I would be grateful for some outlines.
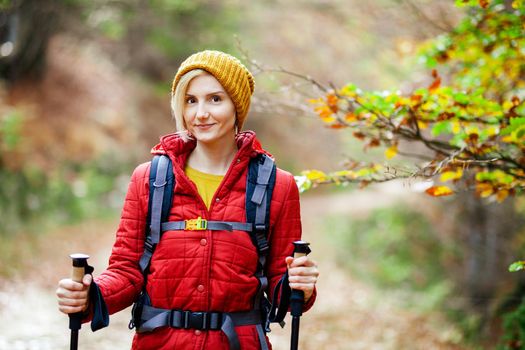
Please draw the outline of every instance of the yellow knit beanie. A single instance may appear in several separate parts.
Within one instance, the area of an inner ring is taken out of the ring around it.
[[[254,90],[254,78],[247,68],[236,58],[223,52],[210,50],[206,50],[194,54],[187,58],[180,66],[175,76],[172,87],[173,94],[181,77],[188,72],[195,69],[202,69],[213,75],[222,85],[232,100],[236,108],[237,124],[238,130],[241,130],[247,115],[249,109],[251,97]]]

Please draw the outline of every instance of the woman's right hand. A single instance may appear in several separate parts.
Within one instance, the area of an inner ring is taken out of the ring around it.
[[[85,311],[88,307],[88,299],[89,287],[92,281],[92,277],[90,274],[86,274],[83,278],[82,283],[76,282],[69,278],[60,280],[56,292],[59,308],[60,311],[66,314],[81,312]]]

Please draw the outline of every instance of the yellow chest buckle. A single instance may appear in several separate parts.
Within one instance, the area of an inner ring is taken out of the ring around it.
[[[199,215],[199,217],[195,219],[185,220],[185,230],[191,230],[189,231],[200,230],[206,230],[207,228],[207,219],[202,219]]]

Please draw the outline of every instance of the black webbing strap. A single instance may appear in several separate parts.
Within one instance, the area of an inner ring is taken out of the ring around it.
[[[149,192],[153,191],[150,202],[150,211],[149,209],[150,221],[149,233],[147,236],[144,245],[144,252],[139,262],[140,268],[144,274],[149,266],[153,253],[160,239],[162,213],[164,197],[164,189],[167,183],[167,174],[169,167],[170,161],[167,156],[157,156],[158,162],[156,165],[156,169],[153,168],[153,163],[150,172],[156,171],[156,177],[153,183],[153,190],[151,187]]]
[[[143,309],[141,326],[137,330],[138,333],[151,332],[158,328],[167,326],[178,329],[220,330],[225,334],[228,339],[231,350],[240,350],[240,343],[237,334],[235,330],[235,326],[253,325],[260,325],[262,322],[260,311],[256,310],[245,312],[230,313],[212,312],[196,312],[180,310],[170,310],[157,308],[145,305]],[[269,349],[266,346],[261,349]]]
[[[278,322],[284,328],[284,319],[289,308],[290,304],[291,290],[289,286],[288,275],[288,271],[286,271],[282,278],[278,282],[274,289],[273,296],[272,300],[273,302],[269,315],[269,320],[272,322]],[[279,300],[279,304],[277,304],[277,300]]]

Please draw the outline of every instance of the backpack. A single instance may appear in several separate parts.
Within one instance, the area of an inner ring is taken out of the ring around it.
[[[173,192],[176,182],[171,161],[167,155],[157,155],[152,159],[149,180],[149,197],[144,252],[139,263],[144,276],[143,290],[133,307],[129,329],[137,327],[137,332],[147,332],[166,325],[176,328],[187,328],[222,330],[228,338],[231,349],[238,349],[240,345],[233,327],[237,325],[256,324],[262,349],[268,349],[265,338],[265,333],[270,331],[269,322],[278,322],[284,325],[282,321],[288,308],[286,297],[282,298],[278,308],[280,312],[276,318],[275,311],[278,306],[273,306],[263,294],[269,284],[264,272],[269,246],[267,238],[270,224],[270,205],[275,184],[276,168],[274,161],[267,154],[260,154],[249,161],[246,189],[246,223],[238,222],[208,221],[200,218],[182,221],[167,222],[173,199]],[[163,232],[169,230],[239,230],[248,232],[258,253],[258,266],[255,274],[259,281],[259,289],[255,299],[253,310],[245,315],[210,312],[196,312],[180,310],[165,310],[152,307],[151,302],[146,292],[146,285],[150,261]],[[278,296],[278,290],[287,285],[287,277],[285,273],[273,295]]]

